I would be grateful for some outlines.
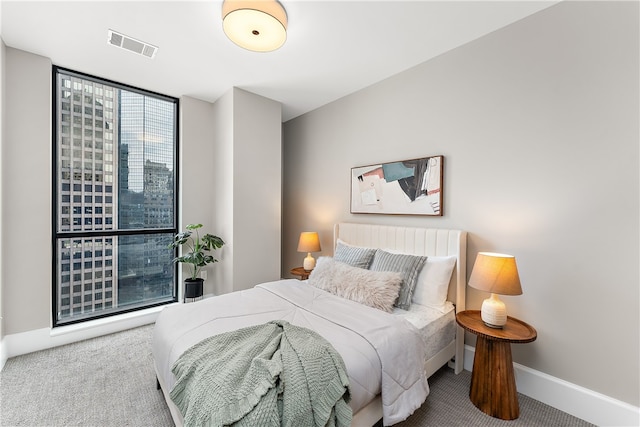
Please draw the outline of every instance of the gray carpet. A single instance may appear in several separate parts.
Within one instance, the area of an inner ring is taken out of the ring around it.
[[[422,407],[405,421],[395,425],[399,427],[449,426],[544,427],[558,427],[562,426],[580,427],[593,425],[519,393],[520,417],[515,420],[507,421],[494,418],[477,409],[469,399],[469,390],[472,374],[468,371],[462,371],[459,375],[455,375],[452,369],[442,368],[429,379],[430,393]]]
[[[9,359],[0,375],[0,421],[2,426],[27,426],[31,427],[50,426],[172,426],[172,420],[161,393],[156,390],[155,375],[152,364],[151,345],[152,325],[25,355]]]
[[[58,426],[105,427],[116,426],[139,426],[168,427],[173,425],[161,392],[156,390],[150,345],[152,326],[146,326],[123,332],[9,359],[0,375],[0,422],[2,426],[27,426],[31,427]],[[450,369],[444,368],[430,379],[431,394],[421,408],[406,421],[396,425],[400,427],[447,426],[590,426],[590,424],[520,394],[520,419],[512,421],[501,421],[488,416],[476,409],[467,397],[471,374],[465,371],[456,377]]]

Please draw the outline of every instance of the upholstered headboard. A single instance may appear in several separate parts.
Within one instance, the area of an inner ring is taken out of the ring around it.
[[[455,304],[457,312],[465,310],[466,292],[466,232],[459,230],[437,229],[378,225],[358,223],[339,223],[334,226],[334,250],[338,238],[352,245],[375,248],[396,250],[401,252],[415,255],[438,256],[455,256],[457,261],[449,283],[448,300]],[[464,332],[458,327],[456,337],[456,360],[461,361],[464,350]],[[462,366],[456,366],[456,371],[462,370]]]

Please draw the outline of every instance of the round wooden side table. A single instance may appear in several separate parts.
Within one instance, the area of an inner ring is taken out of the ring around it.
[[[292,269],[291,268],[290,272],[292,275],[299,276],[301,280],[307,280],[311,272],[310,270],[306,270],[302,267],[297,267]]]
[[[485,325],[478,310],[468,310],[456,314],[456,321],[461,327],[477,336],[470,391],[470,399],[478,409],[491,416],[506,420],[512,420],[519,417],[519,407],[511,351],[511,343],[528,343],[534,341],[537,337],[537,332],[533,327],[522,321],[508,316],[507,323],[502,329],[492,328]]]

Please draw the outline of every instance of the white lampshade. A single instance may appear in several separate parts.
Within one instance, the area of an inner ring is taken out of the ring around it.
[[[498,294],[507,295],[518,295],[522,294],[522,290],[516,263],[514,256],[503,254],[484,252],[479,252],[475,261],[471,276],[469,280],[469,286],[491,293],[490,298],[484,300],[481,309],[481,317],[485,324],[490,327],[501,328],[506,324],[507,318],[506,305],[499,299]]]
[[[282,46],[286,40],[287,34],[287,13],[277,0],[225,0],[222,7],[223,29],[228,38],[239,46],[252,51],[261,52],[267,52],[275,50]]]
[[[315,259],[311,256],[311,252],[317,252],[321,250],[320,244],[319,237],[317,232],[302,232],[300,236],[297,251],[300,252],[307,252],[307,256],[303,262],[303,268],[308,271],[312,271],[315,266]]]

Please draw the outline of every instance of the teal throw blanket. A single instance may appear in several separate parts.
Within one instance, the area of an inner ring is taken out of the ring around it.
[[[170,394],[171,398],[183,415],[185,426],[284,426],[297,427],[328,426],[345,427],[351,425],[352,413],[349,404],[349,381],[343,360],[330,343],[313,331],[279,320],[210,337],[193,346],[180,356],[171,369],[177,380]]]

